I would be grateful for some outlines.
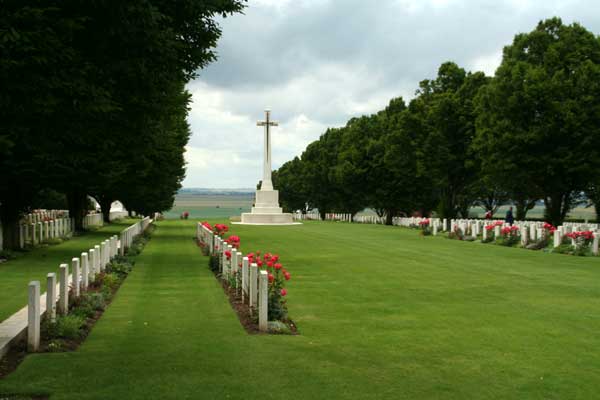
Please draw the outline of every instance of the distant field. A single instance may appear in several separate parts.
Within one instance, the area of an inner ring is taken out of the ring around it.
[[[576,219],[583,219],[596,220],[595,211],[594,207],[585,208],[583,207],[577,207],[568,214],[567,218]],[[534,219],[543,219],[544,211],[544,206],[537,206],[528,212],[527,217]],[[485,212],[482,208],[478,207],[473,207],[470,212],[472,216],[476,216],[481,218],[484,217]],[[505,214],[508,210],[508,206],[502,206],[499,210],[495,215],[495,217],[500,218],[504,218]]]
[[[198,219],[221,218],[227,218],[233,216],[238,216],[244,212],[249,212],[252,206],[254,199],[254,194],[237,194],[225,195],[203,194],[184,194],[176,196],[174,208],[165,213],[165,217],[171,219],[177,219],[185,211],[190,212],[190,218]]]
[[[239,216],[241,213],[250,211],[254,198],[254,194],[231,194],[227,195],[203,194],[182,194],[176,196],[175,204],[172,210],[165,213],[166,218],[173,219],[177,219],[183,211],[188,211],[190,214],[190,218],[198,219],[207,218],[227,218],[233,216]],[[584,219],[595,220],[595,210],[593,207],[587,208],[579,207],[570,212],[567,218],[578,219]],[[544,207],[538,206],[528,212],[528,218],[539,219],[543,219]],[[471,217],[476,217],[483,218],[484,214],[484,210],[478,206],[471,209]],[[503,218],[508,208],[507,206],[500,208],[494,217]],[[370,209],[366,209],[358,215],[375,215],[374,211]]]

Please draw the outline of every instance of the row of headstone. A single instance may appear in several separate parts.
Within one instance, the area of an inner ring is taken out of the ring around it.
[[[385,218],[374,215],[367,215],[353,216],[349,213],[326,213],[324,221],[334,221],[351,222],[369,224],[385,224]],[[320,215],[317,211],[312,211],[307,213],[294,213],[293,216],[294,220],[300,221],[309,220],[315,220],[320,221],[321,219]]]
[[[85,216],[84,217],[82,223],[83,228],[86,229],[93,226],[103,226],[103,217],[102,213],[92,213]]]
[[[73,227],[74,219],[67,217],[36,222],[28,224],[19,224],[19,247],[24,248],[27,244],[34,246],[49,240],[49,239],[65,237],[69,235],[73,232]]]
[[[235,280],[238,292],[241,296],[243,304],[248,306],[251,313],[258,312],[258,326],[260,331],[265,332],[268,330],[268,272],[259,269],[257,263],[250,263],[248,257],[243,256],[243,254],[231,245],[225,242],[223,238],[215,234],[208,228],[200,223],[197,224],[197,239],[208,247],[210,256],[217,256],[219,260],[219,272],[222,279],[226,281]],[[230,257],[226,256],[230,253]]]
[[[481,235],[483,241],[494,240],[498,240],[501,236],[501,230],[505,227],[512,226],[502,220],[457,219],[422,218],[420,217],[399,217],[394,219],[394,225],[409,227],[419,227],[421,222],[428,221],[433,235],[437,235],[441,231],[448,231],[455,232],[460,229],[463,235],[471,236],[477,238]],[[565,222],[555,230],[551,239],[554,247],[558,247],[562,244],[564,236],[569,233],[583,231],[593,231],[594,237],[591,246],[592,254],[599,255],[600,228],[599,224]],[[522,245],[525,246],[545,238],[548,232],[544,227],[544,222],[538,221],[515,221],[512,225],[518,227],[517,231]],[[571,243],[574,247],[576,244],[575,240],[571,238]]]
[[[328,213],[326,214],[325,215],[325,220],[328,221],[352,222],[352,214],[340,213]]]
[[[125,229],[120,233],[120,241],[121,245],[120,250],[120,255],[124,255],[124,253],[131,245],[136,236],[145,231],[148,226],[152,223],[152,219],[149,217],[146,217]]]
[[[293,219],[296,221],[307,221],[313,220],[320,221],[321,219],[320,215],[318,212],[314,211],[310,211],[310,212],[303,213],[299,212],[293,213]]]
[[[21,219],[21,224],[29,224],[47,221],[48,220],[55,219],[64,218],[69,216],[69,210],[47,210],[35,210],[25,215]]]
[[[134,238],[145,230],[153,221],[148,217],[121,231],[121,241],[116,234],[97,245],[71,260],[71,274],[69,274],[69,264],[60,264],[58,281],[55,273],[48,273],[47,278],[46,307],[46,316],[53,322],[56,318],[57,312],[64,315],[68,313],[68,303],[70,285],[73,296],[79,297],[81,293],[87,291],[90,284],[94,283],[97,276],[104,271],[114,258],[119,254],[123,255],[125,248],[130,246]],[[38,351],[40,343],[40,322],[41,318],[40,293],[40,281],[31,281],[29,285],[28,324],[28,351]]]
[[[104,271],[107,266],[118,253],[119,244],[117,236],[115,235],[86,251],[81,253],[80,257],[74,257],[71,261],[71,274],[69,270],[69,264],[60,264],[58,278],[55,273],[47,273],[46,309],[44,314],[51,322],[55,322],[57,314],[68,315],[69,294],[76,298],[88,289],[89,285],[94,282],[98,274]],[[40,323],[42,315],[40,301],[40,281],[31,281],[29,285],[28,321],[27,335],[28,350],[34,352],[39,350],[40,342]]]

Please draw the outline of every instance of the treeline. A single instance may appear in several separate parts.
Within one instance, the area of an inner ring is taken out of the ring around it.
[[[35,206],[50,207],[47,203],[63,199],[79,229],[87,207],[87,194],[98,200],[107,220],[111,202],[120,199],[129,210],[144,214],[169,209],[185,172],[183,152],[190,134],[186,118],[191,95],[183,87],[202,68],[215,59],[214,48],[221,32],[214,18],[242,11],[244,0],[168,0],[98,1],[61,0],[29,1],[2,1],[0,9],[0,218],[3,224],[5,241],[11,242],[13,229],[20,215]]]
[[[407,105],[402,98],[393,99],[386,108],[373,115],[353,118],[343,127],[329,129],[297,158],[285,164],[273,175],[283,206],[290,211],[317,208],[321,212],[358,212],[367,207],[373,208],[391,224],[391,217],[419,212],[423,215],[435,214],[444,218],[467,217],[471,206],[478,205],[494,213],[503,204],[515,204],[517,219],[525,219],[528,211],[540,200],[544,201],[547,220],[558,226],[574,206],[589,198],[600,212],[600,39],[579,24],[566,25],[558,18],[543,21],[530,33],[516,35],[512,43],[504,48],[502,62],[492,79],[481,72],[468,72],[451,62],[442,64],[435,79],[421,81],[415,96]]]

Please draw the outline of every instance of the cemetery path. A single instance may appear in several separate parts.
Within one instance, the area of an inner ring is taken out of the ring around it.
[[[292,276],[288,294],[292,314],[300,330],[300,336],[247,335],[192,238],[195,230],[193,221],[160,221],[152,239],[137,260],[136,266],[81,348],[77,352],[29,355],[14,373],[0,381],[0,393],[47,394],[52,400],[99,399],[477,399],[584,399],[597,397],[597,384],[600,380],[600,338],[594,333],[600,330],[600,270],[597,259],[571,257],[434,238],[422,238],[413,230],[376,226],[310,223],[288,229],[236,226],[233,231],[241,236],[244,253],[256,249],[278,252]]]
[[[122,230],[131,224],[132,220],[124,219],[112,223],[94,231],[87,232],[83,235],[74,237],[63,243],[46,247],[38,247],[27,253],[5,263],[0,264],[0,322],[2,322],[27,304],[27,284],[33,280],[40,280],[41,293],[45,293],[46,275],[51,272],[58,272],[60,263],[66,263],[70,265],[72,257],[79,257],[81,253]]]

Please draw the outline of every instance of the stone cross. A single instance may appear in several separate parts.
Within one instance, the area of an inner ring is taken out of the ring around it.
[[[271,177],[271,143],[270,126],[278,126],[278,121],[270,121],[270,110],[266,108],[265,113],[265,121],[257,121],[257,126],[265,126],[264,137],[264,151],[263,174],[263,178],[261,188],[261,190],[273,190],[273,187]]]

